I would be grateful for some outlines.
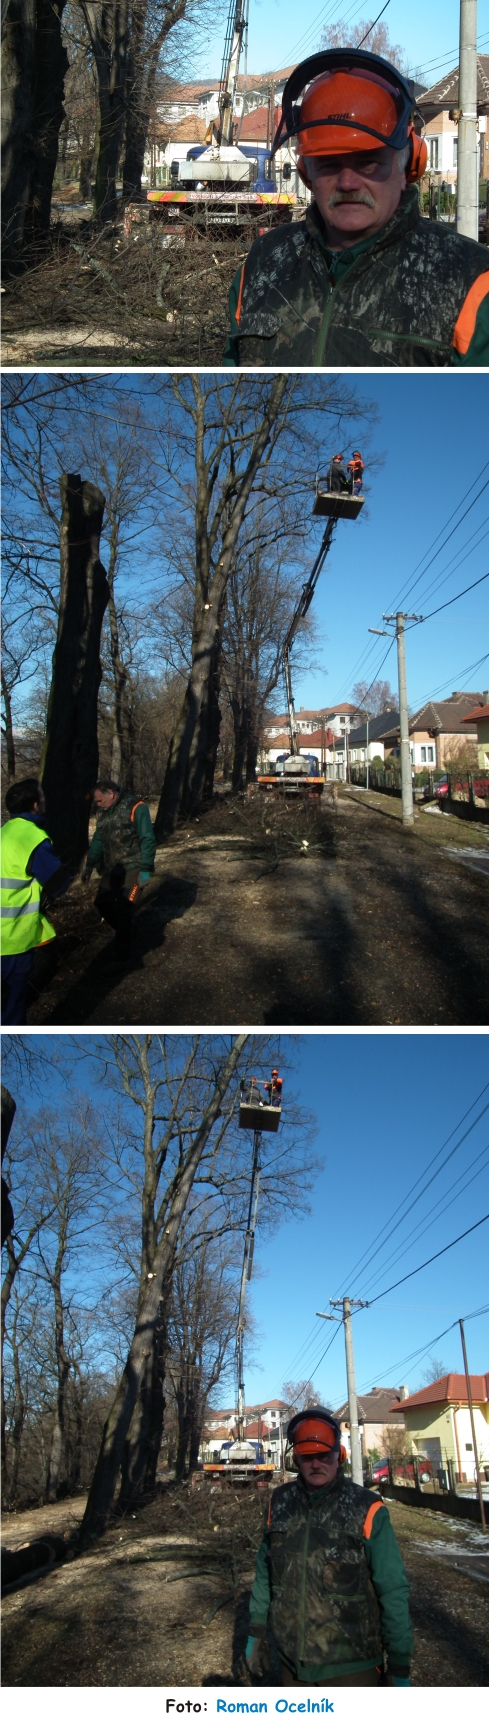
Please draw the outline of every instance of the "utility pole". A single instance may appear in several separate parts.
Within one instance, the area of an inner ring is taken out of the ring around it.
[[[350,1426],[351,1470],[353,1482],[363,1486],[363,1473],[355,1378],[353,1344],[351,1321],[351,1307],[364,1308],[369,1306],[368,1302],[354,1301],[346,1297],[337,1301],[329,1300],[332,1308],[341,1308],[345,1334],[345,1348],[347,1375],[348,1405]],[[339,1317],[318,1312],[319,1318],[335,1320]]]
[[[482,1532],[486,1533],[487,1526],[486,1522],[478,1453],[470,1378],[467,1359],[464,1328],[464,1323],[461,1318],[459,1321],[468,1398],[472,1433],[477,1487],[480,1507]]]
[[[400,735],[401,780],[402,798],[402,824],[410,829],[414,824],[414,816],[412,782],[412,771],[409,736],[409,725],[406,680],[404,629],[406,619],[420,623],[421,615],[403,613],[399,611],[394,615],[383,615],[385,623],[395,623],[396,628],[395,633],[397,641]],[[387,636],[393,633],[369,628],[372,634]]]
[[[460,0],[459,92],[458,101],[457,209],[456,214],[457,232],[478,241],[478,207],[479,161],[477,111],[477,0]]]

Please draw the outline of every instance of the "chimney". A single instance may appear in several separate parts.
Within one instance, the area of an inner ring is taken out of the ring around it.
[[[398,1388],[399,1392],[399,1400],[401,1401],[409,1396],[409,1389],[406,1385],[402,1385]]]

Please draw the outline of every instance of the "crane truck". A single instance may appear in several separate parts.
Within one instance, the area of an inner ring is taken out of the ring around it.
[[[153,215],[165,219],[169,225],[183,214],[195,225],[206,228],[210,225],[252,227],[254,235],[261,229],[290,219],[297,198],[294,192],[279,192],[274,178],[270,148],[248,147],[242,148],[235,142],[236,100],[240,59],[248,25],[249,0],[231,0],[227,23],[218,101],[218,118],[209,124],[204,146],[189,148],[185,161],[173,160],[171,167],[171,187],[149,191],[147,196]],[[291,177],[291,166],[288,162],[287,177]]]
[[[336,525],[340,518],[357,519],[364,503],[364,497],[354,490],[353,479],[350,490],[340,492],[332,489],[332,464],[326,477],[316,477],[316,489],[313,515],[327,517],[327,522],[320,548],[310,574],[303,587],[282,647],[282,660],[287,702],[290,743],[289,753],[278,760],[275,771],[258,774],[258,790],[283,794],[317,797],[323,793],[325,780],[320,771],[317,757],[301,753],[292,686],[290,658],[292,646],[300,624],[306,615],[312,601],[320,574],[331,546]]]
[[[244,1339],[246,1286],[251,1277],[259,1198],[261,1137],[263,1131],[277,1133],[282,1113],[281,1096],[282,1085],[277,1072],[273,1071],[269,1084],[264,1084],[254,1077],[242,1082],[239,1112],[239,1128],[253,1130],[253,1153],[247,1223],[244,1246],[236,1339],[237,1394],[237,1440],[222,1445],[219,1459],[204,1462],[204,1479],[235,1485],[239,1484],[268,1485],[275,1472],[275,1463],[266,1461],[262,1439],[254,1441],[245,1438]]]

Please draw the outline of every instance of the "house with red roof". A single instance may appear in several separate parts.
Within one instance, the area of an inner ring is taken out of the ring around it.
[[[489,770],[489,700],[486,695],[485,704],[475,707],[463,716],[463,721],[475,722],[477,733],[477,744],[478,766],[482,769]]]
[[[395,1419],[402,1411],[407,1431],[411,1434],[413,1452],[421,1457],[428,1458],[434,1470],[451,1462],[458,1483],[475,1483],[475,1457],[465,1374],[449,1373],[426,1387],[391,1405],[389,1416]],[[483,1478],[489,1481],[489,1374],[470,1376],[478,1459]]]

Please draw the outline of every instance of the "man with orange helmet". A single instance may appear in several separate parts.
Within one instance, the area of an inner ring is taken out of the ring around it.
[[[279,1075],[277,1068],[272,1070],[270,1083],[265,1083],[265,1088],[270,1097],[270,1105],[280,1107],[282,1099],[283,1080]]]
[[[421,218],[417,185],[426,167],[427,147],[414,128],[415,103],[411,84],[386,60],[363,49],[345,49],[316,53],[296,68],[285,85],[281,117],[272,153],[291,137],[296,138],[298,171],[313,197],[303,221],[276,227],[255,241],[230,290],[231,332],[224,362],[253,367],[403,367],[489,365],[489,254],[486,248],[436,222]]]
[[[298,1474],[297,1482],[280,1485],[271,1495],[250,1598],[250,1625],[245,1657],[252,1673],[259,1672],[268,1625],[280,1656],[283,1684],[329,1685],[361,1687],[381,1684],[386,1653],[386,1681],[396,1686],[407,1686],[413,1642],[405,1569],[386,1507],[377,1495],[346,1479],[343,1466],[346,1457],[337,1420],[329,1411],[319,1406],[302,1411],[289,1422],[288,1436]]]
[[[350,481],[350,490],[352,494],[356,495],[361,492],[364,468],[365,468],[360,452],[357,450],[353,452],[352,457],[347,466],[349,472],[351,472]]]

